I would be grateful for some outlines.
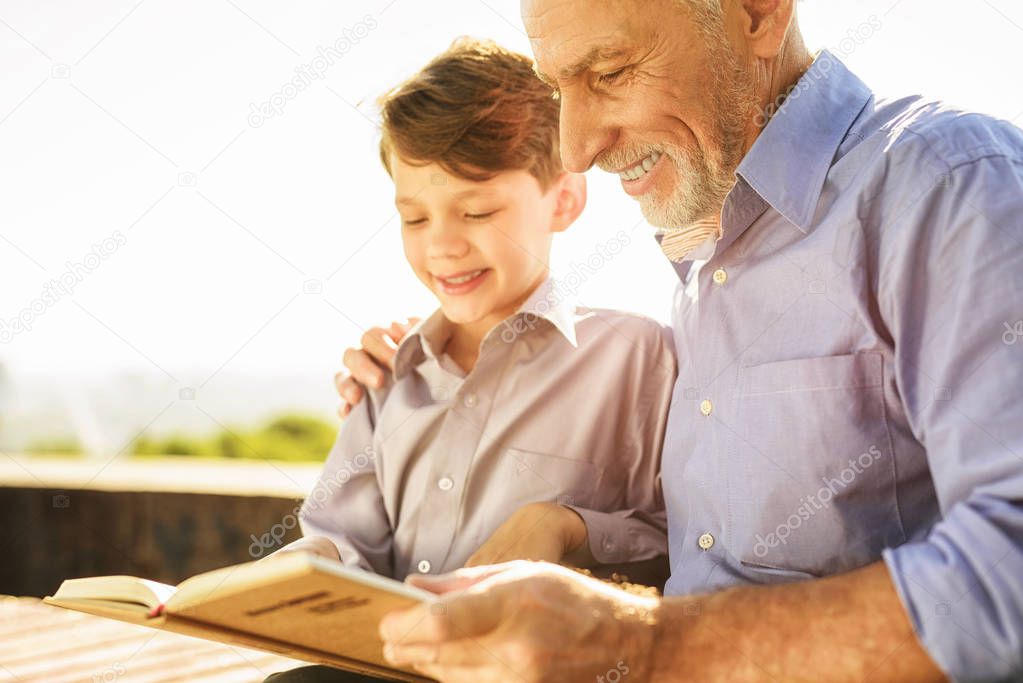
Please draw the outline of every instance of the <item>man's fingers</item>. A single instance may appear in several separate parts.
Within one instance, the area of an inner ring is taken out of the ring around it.
[[[435,602],[410,609],[393,612],[385,616],[380,625],[380,635],[388,645],[405,647],[415,645],[434,645],[466,638],[480,637],[496,628],[500,622],[504,611],[503,606],[506,592],[502,586],[494,586],[490,590],[472,591],[452,594]]]
[[[405,323],[396,322],[392,322],[391,327],[392,332],[397,333],[392,335],[392,337],[396,343],[399,343],[412,327],[420,322],[420,318],[416,317],[409,317]]]
[[[487,579],[505,572],[514,567],[514,562],[505,564],[482,564],[457,570],[446,574],[434,575],[426,575],[414,574],[407,577],[406,582],[412,585],[437,594],[442,594],[454,591],[463,591]]]
[[[359,349],[347,349],[344,354],[343,359],[344,364],[351,374],[351,378],[357,383],[374,388],[383,387],[384,379],[384,371],[372,359],[366,351]]]
[[[343,361],[351,376],[345,376],[342,372],[335,376],[335,385],[340,396],[348,404],[340,406],[338,413],[343,418],[350,412],[351,408],[362,400],[364,394],[359,384],[373,388],[383,387],[386,379],[385,370],[392,367],[397,345],[411,327],[417,320],[410,318],[406,324],[394,322],[388,329],[377,327],[371,328],[364,333],[361,339],[362,348],[358,349],[349,348],[344,352]]]
[[[361,385],[350,375],[344,372],[338,372],[335,376],[335,383],[338,394],[347,405],[349,409],[353,406],[358,404],[363,397],[363,390]]]
[[[492,680],[499,681],[514,680],[520,678],[520,673],[511,668],[511,663],[505,661],[473,639],[469,638],[454,642],[431,645],[387,645],[384,649],[385,658],[395,666],[413,666],[425,674],[443,681],[472,681],[476,683],[493,679],[479,677],[486,672],[501,672],[501,677]],[[469,677],[469,673],[476,673],[474,678]]]
[[[391,337],[391,330],[377,327],[366,330],[361,339],[362,351],[369,356],[368,361],[390,368],[393,360],[398,343]],[[361,381],[362,377],[352,368],[353,375]]]

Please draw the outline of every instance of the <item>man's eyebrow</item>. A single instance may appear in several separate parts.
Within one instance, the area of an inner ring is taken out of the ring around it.
[[[570,81],[590,69],[593,65],[602,61],[617,59],[629,52],[622,48],[611,48],[598,46],[590,49],[585,56],[574,64],[559,70],[557,76],[557,82]],[[539,79],[552,88],[557,89],[556,81],[541,71],[538,65],[534,65],[534,71]]]

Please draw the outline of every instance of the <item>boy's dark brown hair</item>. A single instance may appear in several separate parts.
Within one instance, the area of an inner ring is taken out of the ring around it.
[[[379,98],[382,117],[381,161],[391,174],[390,157],[392,152],[409,164],[436,163],[450,173],[472,181],[486,180],[503,171],[526,170],[536,178],[544,192],[563,171],[559,150],[559,105],[550,88],[538,79],[528,57],[503,48],[493,42],[461,37],[412,77]]]

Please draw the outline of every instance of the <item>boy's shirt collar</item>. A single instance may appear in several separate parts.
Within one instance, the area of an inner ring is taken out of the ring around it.
[[[517,312],[491,330],[483,340],[483,348],[496,339],[505,343],[511,343],[520,336],[530,334],[538,327],[537,321],[546,321],[553,325],[573,347],[577,346],[576,327],[576,309],[574,297],[559,284],[556,278],[548,277],[519,308]],[[394,361],[394,377],[397,381],[426,359],[439,363],[453,332],[453,325],[439,309],[412,327],[398,346]]]

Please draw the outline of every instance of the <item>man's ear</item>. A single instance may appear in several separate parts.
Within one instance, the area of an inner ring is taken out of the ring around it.
[[[758,59],[773,60],[780,54],[786,35],[794,17],[796,0],[741,0],[742,9],[740,19],[743,37],[752,55]]]
[[[585,175],[565,172],[555,181],[551,191],[556,193],[555,200],[556,204],[551,224],[551,232],[561,232],[567,229],[578,217],[585,207],[587,198],[587,188]]]

